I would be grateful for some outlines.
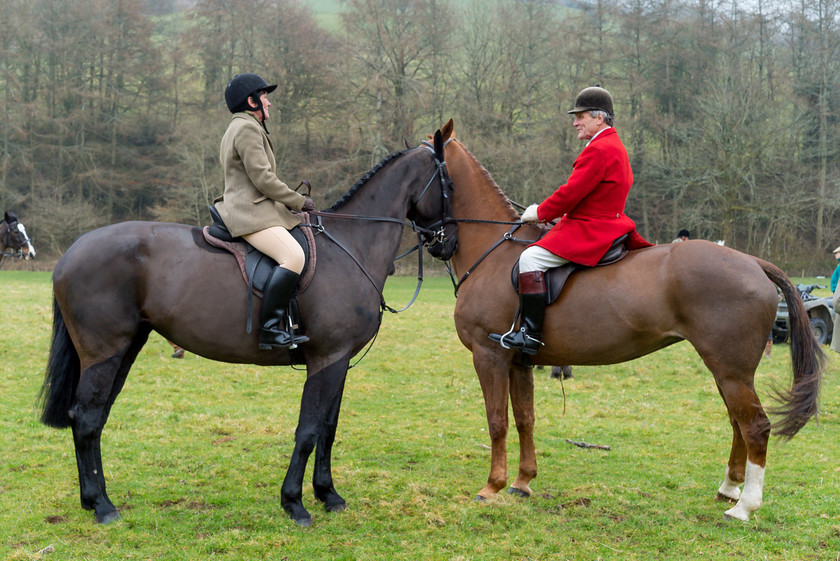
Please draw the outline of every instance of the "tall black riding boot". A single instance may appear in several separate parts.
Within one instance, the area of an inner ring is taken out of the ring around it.
[[[299,280],[299,274],[285,268],[278,266],[273,269],[265,289],[260,314],[261,329],[259,337],[259,350],[269,350],[273,348],[289,348],[293,349],[309,340],[308,336],[294,335],[291,330],[289,318],[287,312],[289,301]]]
[[[519,274],[520,313],[521,317],[519,330],[501,334],[491,334],[490,339],[499,342],[503,347],[516,349],[525,354],[530,355],[536,354],[542,344],[542,329],[546,306],[546,288],[543,271],[532,271]]]

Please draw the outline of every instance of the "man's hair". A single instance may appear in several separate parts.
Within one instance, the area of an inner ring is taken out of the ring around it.
[[[588,110],[589,113],[592,118],[596,118],[599,116],[603,116],[605,123],[609,126],[614,126],[614,117],[607,112],[602,110],[594,109],[596,110]]]

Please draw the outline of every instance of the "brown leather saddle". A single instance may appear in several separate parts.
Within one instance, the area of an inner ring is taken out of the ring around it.
[[[230,252],[236,259],[245,282],[257,295],[261,297],[272,270],[278,264],[272,258],[260,252],[240,237],[233,237],[227,229],[214,205],[210,205],[209,210],[213,221],[212,225],[204,227],[203,234],[206,241],[213,246]],[[298,293],[305,291],[314,276],[316,255],[314,235],[311,228],[302,228],[298,226],[290,231],[295,240],[300,244],[304,252],[305,264],[297,288]],[[308,213],[297,214],[304,223],[308,222]]]
[[[244,281],[248,288],[248,302],[246,324],[246,332],[250,333],[252,329],[251,306],[251,299],[254,294],[262,298],[268,280],[277,262],[270,257],[260,252],[241,237],[233,237],[227,229],[214,205],[208,206],[214,224],[203,227],[203,236],[209,245],[228,251],[235,257]],[[305,262],[296,290],[289,303],[289,311],[295,324],[298,324],[299,313],[297,303],[297,295],[305,291],[314,276],[316,255],[314,235],[311,228],[298,226],[290,231],[295,240],[300,244],[304,252]],[[308,223],[308,213],[299,213],[302,223]]]
[[[546,271],[545,278],[547,291],[546,296],[547,304],[553,303],[558,297],[570,275],[577,270],[591,268],[580,264],[570,262],[566,264]],[[596,266],[598,267],[612,264],[622,259],[628,253],[627,244],[627,240],[630,234],[626,234],[615,240]],[[518,293],[519,261],[517,260],[512,269],[511,276],[511,280],[515,291]]]

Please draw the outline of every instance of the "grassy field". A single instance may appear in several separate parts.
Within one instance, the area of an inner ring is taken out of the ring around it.
[[[810,423],[788,444],[771,439],[763,508],[747,523],[723,520],[726,505],[713,500],[729,452],[730,434],[725,410],[711,377],[689,345],[679,344],[642,359],[610,367],[578,367],[563,388],[544,371],[536,372],[536,438],[540,475],[532,484],[536,496],[526,500],[504,495],[483,505],[472,500],[486,480],[489,467],[488,439],[481,394],[468,353],[458,342],[451,319],[454,298],[447,278],[427,279],[416,306],[399,316],[387,315],[375,347],[348,378],[333,460],[336,487],[349,503],[347,512],[327,514],[317,505],[306,477],[303,499],[315,518],[312,528],[298,528],[282,512],[279,494],[291,449],[304,373],[295,370],[214,363],[191,355],[175,361],[166,342],[154,334],[139,358],[104,430],[102,449],[110,497],[121,510],[123,521],[106,527],[95,525],[92,514],[80,509],[71,434],[39,425],[36,400],[47,356],[51,323],[50,273],[1,271],[0,282],[0,559],[26,560],[187,559],[567,560],[736,559],[759,560],[840,560],[840,392],[834,356],[824,384],[820,424]],[[790,381],[788,346],[776,345],[756,377],[764,398],[771,380]],[[395,277],[385,289],[391,306],[409,301],[415,280]],[[611,446],[611,451],[582,449],[566,444],[566,438]],[[515,475],[518,444],[514,430],[509,442],[510,474]]]

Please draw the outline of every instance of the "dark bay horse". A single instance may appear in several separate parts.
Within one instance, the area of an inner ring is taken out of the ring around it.
[[[574,272],[556,302],[548,307],[543,334],[545,345],[533,359],[534,364],[592,365],[613,364],[637,358],[686,339],[693,345],[712,374],[728,411],[733,434],[730,456],[718,497],[737,502],[725,515],[745,521],[761,505],[767,446],[771,429],[784,438],[792,438],[817,412],[819,388],[824,368],[824,356],[812,334],[808,317],[793,285],[779,268],[765,261],[706,241],[690,241],[633,251],[616,264]],[[541,233],[537,225],[516,226],[520,216],[480,163],[458,141],[452,140],[445,147],[447,167],[454,185],[453,210],[458,226],[458,248],[451,260],[458,295],[454,318],[460,340],[472,352],[474,365],[483,392],[492,446],[491,467],[487,485],[479,492],[479,498],[490,498],[507,484],[508,402],[510,398],[521,445],[518,475],[509,492],[530,496],[529,483],[537,474],[533,434],[533,369],[517,365],[513,352],[488,339],[489,334],[508,332],[519,302],[511,283],[511,269],[526,245],[515,240],[536,240]],[[774,321],[778,300],[776,285],[782,291],[791,309],[793,382],[790,390],[778,391],[777,424],[771,425],[754,390],[754,376]],[[454,139],[452,120],[441,129],[445,140]]]
[[[311,525],[311,517],[302,504],[302,481],[309,456],[315,450],[313,492],[329,512],[345,509],[346,502],[334,489],[330,460],[349,361],[377,334],[385,306],[382,290],[393,263],[407,218],[422,228],[437,227],[449,213],[449,183],[443,162],[441,135],[437,133],[434,148],[423,146],[391,155],[373,169],[321,217],[321,227],[315,237],[317,270],[309,286],[298,297],[302,329],[311,339],[296,350],[303,357],[293,357],[290,350],[258,351],[258,329],[246,333],[247,289],[233,255],[206,244],[200,228],[168,223],[129,222],[108,226],[82,235],[63,255],[54,269],[54,324],[51,350],[42,393],[42,421],[51,427],[72,427],[78,468],[82,508],[94,511],[97,522],[106,523],[121,517],[107,495],[100,450],[100,436],[112,406],[136,358],[152,330],[181,347],[212,360],[263,365],[305,364],[307,372],[292,457],[281,489],[281,505],[299,525]],[[259,317],[260,298],[253,298],[252,317]],[[434,254],[451,254],[437,239]]]
[[[35,258],[36,254],[35,249],[30,240],[27,234],[24,226],[19,220],[15,213],[6,211],[2,220],[0,220],[0,266],[7,257],[22,258],[27,260]]]

